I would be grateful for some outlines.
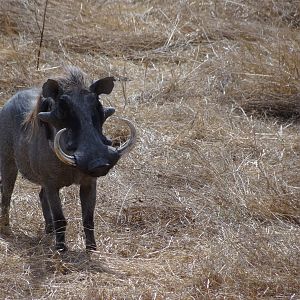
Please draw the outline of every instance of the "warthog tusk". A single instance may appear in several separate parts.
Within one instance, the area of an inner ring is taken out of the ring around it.
[[[66,154],[62,149],[60,145],[60,138],[63,133],[68,129],[64,128],[60,130],[59,130],[55,136],[54,141],[54,151],[58,158],[64,163],[68,165],[75,166],[76,166],[76,161],[74,156]]]
[[[130,131],[130,136],[129,140],[127,140],[125,144],[120,147],[116,149],[120,157],[129,153],[133,148],[136,142],[137,137],[137,133],[135,128],[133,124],[128,120],[124,118],[120,117],[113,117],[110,119],[116,119],[121,121],[127,125],[129,127]]]

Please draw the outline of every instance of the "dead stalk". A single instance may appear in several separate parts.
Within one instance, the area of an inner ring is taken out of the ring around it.
[[[43,16],[43,20],[42,27],[41,31],[39,26],[40,36],[40,40],[38,52],[37,57],[37,64],[36,69],[39,70],[40,59],[42,46],[44,34],[45,25],[46,17],[47,12],[48,0],[46,0],[45,3],[44,11]]]

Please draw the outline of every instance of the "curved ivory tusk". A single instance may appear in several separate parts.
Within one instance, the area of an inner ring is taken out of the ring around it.
[[[124,155],[129,153],[133,148],[136,142],[137,137],[137,133],[135,128],[133,124],[128,120],[124,118],[120,117],[113,117],[113,118],[121,121],[127,125],[130,129],[130,136],[129,140],[127,140],[125,144],[120,147],[116,149],[120,157]]]
[[[62,134],[66,131],[66,128],[62,128],[64,129],[59,130],[55,136],[54,141],[54,151],[58,158],[60,160],[67,165],[76,166],[76,161],[74,156],[66,154],[62,149],[60,145],[60,138]]]

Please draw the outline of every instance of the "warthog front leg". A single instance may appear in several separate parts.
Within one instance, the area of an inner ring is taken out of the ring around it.
[[[89,250],[96,250],[96,244],[94,234],[94,214],[96,199],[96,180],[93,180],[87,184],[82,184],[80,187],[80,196],[82,211],[82,216],[84,229],[86,240],[86,249]]]
[[[43,188],[42,188],[39,194],[39,196],[42,208],[43,214],[45,221],[45,232],[48,234],[54,232],[53,221],[51,211],[46,194]]]
[[[9,221],[9,213],[10,209],[11,197],[16,179],[17,175],[17,168],[14,161],[7,159],[2,159],[1,167],[0,171],[1,177],[1,207],[0,228],[0,232],[5,234],[9,234],[10,232]]]
[[[55,188],[43,187],[43,191],[47,200],[52,216],[52,222],[55,233],[56,239],[56,249],[59,251],[66,251],[67,249],[66,245],[65,244],[65,235],[66,227],[67,223],[62,210],[61,201],[59,195],[59,189]]]

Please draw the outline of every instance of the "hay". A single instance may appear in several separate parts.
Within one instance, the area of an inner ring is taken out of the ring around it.
[[[98,180],[95,228],[98,251],[85,255],[78,186],[61,190],[61,197],[68,222],[67,237],[69,252],[63,255],[53,252],[53,237],[44,237],[41,211],[38,200],[38,188],[19,176],[15,189],[11,214],[12,236],[0,236],[0,298],[7,299],[235,299],[298,299],[299,295],[299,181],[299,124],[299,72],[299,3],[295,1],[274,0],[218,1],[93,1],[49,1],[43,46],[41,50],[40,71],[36,67],[44,1],[0,0],[0,105],[19,89],[41,85],[47,78],[60,75],[65,65],[74,64],[94,79],[115,75],[119,80],[111,95],[102,97],[103,105],[116,107],[116,115],[125,116],[135,122],[138,132],[138,143],[133,152],[105,177]],[[108,122],[105,129],[116,145],[123,143],[129,133],[124,128],[116,127],[114,122]]]
[[[241,102],[241,106],[243,107],[246,112],[252,115],[263,115],[271,117],[276,117],[285,120],[291,119],[295,119],[299,118],[300,112],[300,94],[291,95],[282,95],[278,94],[276,95],[251,95],[251,99],[243,99],[243,102]]]

